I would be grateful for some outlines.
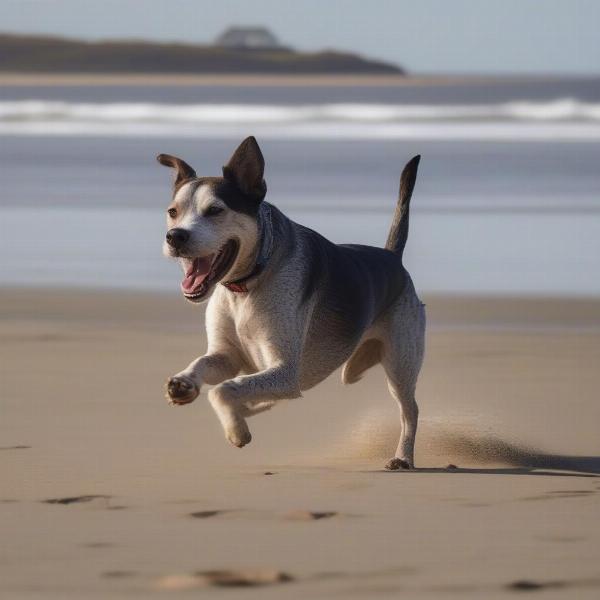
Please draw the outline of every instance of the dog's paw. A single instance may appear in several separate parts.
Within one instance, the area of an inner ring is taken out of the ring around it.
[[[187,376],[178,375],[170,378],[167,382],[167,393],[166,395],[167,399],[171,405],[184,405],[193,402],[199,394],[199,389],[195,382]]]
[[[250,443],[252,437],[248,427],[244,420],[240,420],[234,425],[227,428],[225,432],[227,438],[231,444],[239,448],[241,448]]]
[[[390,471],[401,470],[409,470],[414,468],[413,464],[407,460],[395,457],[389,460],[385,466],[385,469]]]

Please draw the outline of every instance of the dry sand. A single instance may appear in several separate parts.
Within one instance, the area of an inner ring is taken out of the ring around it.
[[[427,359],[418,392],[422,418],[416,456],[418,471],[389,473],[380,469],[395,446],[397,415],[378,368],[354,386],[342,387],[338,373],[311,392],[250,421],[254,441],[241,451],[228,445],[205,399],[181,408],[169,407],[163,397],[163,381],[203,350],[202,310],[176,297],[140,294],[3,290],[0,295],[0,480],[0,598],[128,598],[177,597],[262,598],[501,598],[532,589],[547,598],[597,598],[600,594],[600,368],[600,302],[430,299]]]

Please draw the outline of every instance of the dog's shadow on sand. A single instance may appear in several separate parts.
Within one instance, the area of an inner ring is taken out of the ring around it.
[[[526,475],[572,477],[600,477],[600,456],[579,456],[548,453],[529,447],[508,442],[493,436],[473,436],[450,434],[443,434],[435,443],[449,456],[456,457],[458,464],[462,459],[469,464],[479,465],[474,467],[464,468],[453,465],[443,468],[418,468],[407,472],[418,473],[461,473],[505,475]],[[491,464],[505,464],[507,467],[495,467]]]
[[[579,477],[596,478],[600,477],[600,457],[556,457],[562,459],[585,460],[596,461],[593,470],[590,468],[581,469],[572,467],[558,467],[554,466],[540,467],[499,467],[495,468],[491,467],[487,468],[483,467],[465,467],[439,468],[435,467],[427,468],[417,468],[409,470],[394,471],[383,470],[384,473],[396,473],[400,472],[407,473],[455,473],[489,475],[522,475],[568,477]]]

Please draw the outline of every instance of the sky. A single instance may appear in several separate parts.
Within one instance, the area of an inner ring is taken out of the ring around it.
[[[600,0],[216,0],[0,0],[0,31],[15,33],[42,33],[89,39],[129,38],[200,43],[209,43],[226,27],[232,25],[263,25],[268,27],[286,44],[301,50],[339,49],[393,62],[414,73],[485,73],[600,74]]]

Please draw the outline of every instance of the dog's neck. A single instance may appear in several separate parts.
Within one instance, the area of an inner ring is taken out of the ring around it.
[[[239,268],[235,269],[233,274],[227,281],[222,283],[226,288],[233,292],[244,293],[249,291],[248,286],[252,284],[253,280],[260,275],[264,269],[271,255],[273,242],[271,208],[268,203],[262,202],[257,215],[257,230],[256,243],[249,255],[248,260],[243,260]]]

